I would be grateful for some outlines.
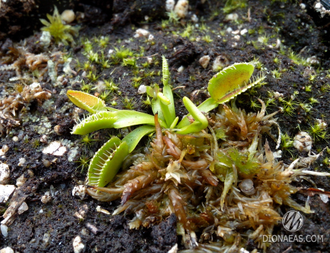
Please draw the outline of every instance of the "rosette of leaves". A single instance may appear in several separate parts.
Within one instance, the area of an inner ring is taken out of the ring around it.
[[[68,90],[67,94],[70,100],[79,107],[88,111],[93,114],[83,120],[73,128],[72,134],[84,135],[100,129],[109,128],[113,128],[117,129],[140,125],[134,130],[128,134],[121,140],[117,137],[113,137],[100,148],[95,154],[90,163],[88,171],[88,184],[93,186],[104,187],[114,178],[126,156],[134,150],[141,139],[145,136],[155,131],[155,120],[153,115],[148,114],[132,110],[120,110],[106,106],[103,100],[92,95],[79,91]],[[175,106],[172,89],[169,83],[170,78],[167,60],[163,55],[162,70],[162,81],[163,85],[162,92],[159,86],[153,87],[147,87],[147,93],[151,100],[151,106],[154,115],[158,114],[158,122],[162,128],[169,129],[180,134],[186,134],[199,132],[208,126],[208,121],[204,114],[215,108],[219,105],[228,101],[249,88],[263,81],[265,77],[262,76],[251,82],[249,82],[254,70],[254,63],[236,63],[224,69],[211,78],[209,82],[208,89],[211,96],[197,107],[188,97],[183,97],[183,102],[189,114],[180,121],[175,112]]]

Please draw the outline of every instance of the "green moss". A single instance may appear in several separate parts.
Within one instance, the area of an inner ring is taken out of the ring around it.
[[[278,79],[280,79],[282,74],[279,70],[276,69],[272,71],[271,72],[273,76],[273,78]]]
[[[291,116],[292,115],[294,114],[296,109],[298,105],[299,104],[292,99],[288,100],[284,100],[286,99],[280,97],[279,100],[282,103],[283,107],[283,112],[286,113]]]
[[[123,61],[123,65],[125,66],[129,66],[136,67],[136,61],[135,57],[130,57],[128,58],[124,58]]]
[[[107,36],[101,36],[97,42],[100,47],[102,48],[106,48],[109,42],[109,39],[111,39]]]
[[[96,82],[98,80],[99,76],[98,76],[91,71],[89,71],[89,73],[85,76],[92,82]]]
[[[307,113],[309,113],[313,107],[312,106],[311,104],[305,103],[299,103],[299,106]]]
[[[257,171],[259,167],[259,163],[257,158],[252,154],[247,151],[243,152],[239,150],[234,147],[230,147],[226,152],[222,150],[218,152],[217,156],[217,160],[215,168],[215,175],[222,181],[224,181],[229,169],[230,171],[234,166],[237,170],[238,174],[245,178],[252,178]]]
[[[130,49],[122,47],[120,48],[116,48],[115,46],[115,51],[111,58],[115,65],[120,63],[125,59],[129,57],[132,57],[134,54]]]
[[[206,35],[202,37],[202,41],[203,40],[208,43],[214,42],[213,41],[213,39],[210,39],[212,38],[208,35]]]
[[[109,91],[105,91],[101,94],[100,95],[99,97],[103,100],[105,101],[109,98],[110,92]]]
[[[307,85],[305,88],[306,93],[307,92],[311,92],[312,90],[312,85]]]
[[[56,6],[55,5],[53,16],[49,14],[47,14],[47,19],[48,17],[49,22],[44,19],[40,19],[40,22],[45,25],[45,26],[40,29],[43,31],[45,31],[50,33],[53,38],[54,38],[56,43],[62,42],[63,44],[68,45],[69,43],[73,43],[74,40],[73,37],[78,35],[79,28],[71,27],[73,26],[63,24],[63,22]]]
[[[99,56],[97,52],[89,51],[87,55],[88,60],[91,62],[98,63],[99,61]]]
[[[320,102],[316,99],[312,97],[310,97],[309,100],[311,104],[312,105]]]
[[[142,80],[142,77],[133,77],[132,80],[132,85],[134,88],[138,88],[139,87]]]
[[[175,13],[172,9],[172,11],[168,12],[167,13],[169,20],[169,22],[173,24],[177,24],[180,18],[179,17],[176,13],[176,11]]]
[[[275,57],[273,61],[275,64],[279,64],[280,62],[279,58],[277,57]]]
[[[111,92],[115,92],[118,91],[119,87],[111,80],[103,80],[106,87],[106,91],[107,90]]]
[[[84,50],[84,52],[88,53],[93,50],[93,46],[91,41],[87,39],[85,39],[82,43]]]
[[[83,80],[82,83],[81,90],[88,93],[91,91],[92,87],[90,84],[86,84]]]
[[[135,108],[135,103],[134,98],[129,98],[126,96],[125,96],[122,101],[123,103],[123,107],[127,109],[132,110]]]
[[[34,139],[32,143],[32,147],[34,148],[38,148],[40,145],[40,140],[38,139]]]
[[[187,25],[186,29],[180,34],[182,35],[180,36],[185,37],[189,39],[189,36],[190,38],[194,30],[194,26],[192,25]]]
[[[87,134],[88,135],[84,135],[80,142],[85,146],[89,148],[93,145],[92,144],[96,142],[97,141],[98,141],[97,139],[93,139],[91,135]]]
[[[328,139],[329,137],[329,135],[327,133],[326,125],[323,124],[322,121],[317,122],[317,120],[310,128],[308,131],[312,137],[314,141]]]
[[[298,54],[296,54],[292,51],[291,51],[288,56],[295,64],[300,65],[307,66],[310,64],[306,61],[308,60],[304,58]]]
[[[329,84],[325,84],[321,86],[320,90],[322,93],[326,93],[330,91],[330,85]]]
[[[281,145],[282,149],[287,149],[293,147],[293,141],[287,133],[283,133],[281,136]]]

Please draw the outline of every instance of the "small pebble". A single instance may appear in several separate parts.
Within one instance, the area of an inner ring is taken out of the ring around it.
[[[26,160],[25,158],[19,158],[19,161],[18,166],[23,166],[25,164]]]
[[[59,125],[56,125],[54,128],[55,133],[59,135],[61,135],[61,128],[63,128]]]
[[[81,206],[77,212],[75,212],[74,216],[78,218],[79,219],[85,219],[85,217],[88,211],[88,207],[85,203],[82,207]]]
[[[245,35],[248,31],[246,28],[240,31],[240,35]]]
[[[146,93],[146,86],[144,85],[140,85],[138,89],[138,94],[142,94]]]
[[[219,71],[228,65],[229,60],[224,56],[220,55],[221,56],[217,56],[213,62],[212,69],[214,72],[218,72]]]
[[[225,17],[225,21],[236,21],[238,18],[238,14],[234,13],[230,14],[229,14]]]
[[[97,234],[98,230],[96,226],[92,225],[91,223],[87,223],[86,226],[89,230],[90,228],[90,230],[93,234]]]
[[[97,212],[103,213],[108,215],[112,214],[110,212],[105,209],[104,210],[101,206],[97,206],[96,209]]]
[[[61,15],[61,19],[67,23],[67,24],[73,22],[75,18],[75,13],[71,10],[64,10]]]
[[[4,185],[0,184],[0,203],[5,203],[7,202],[9,198],[15,190],[17,188],[13,185]]]
[[[328,203],[329,199],[329,196],[326,194],[319,194],[320,198],[322,201],[322,202],[327,203]]]
[[[4,163],[0,162],[0,184],[7,184],[9,182],[10,176],[10,170],[8,165]]]
[[[17,187],[21,187],[25,183],[27,179],[24,175],[23,173],[21,176],[16,179],[16,185]]]
[[[193,14],[191,18],[192,21],[196,23],[198,22],[198,18],[196,14]]]
[[[177,69],[177,73],[178,71],[179,73],[183,71],[185,69],[183,68],[185,67],[181,66]]]
[[[240,40],[240,35],[235,35],[233,38],[238,41]]]
[[[180,19],[181,18],[185,18],[187,16],[188,12],[189,3],[188,0],[179,0],[175,6],[174,11]]]
[[[239,185],[240,190],[246,195],[249,196],[254,194],[255,192],[254,184],[252,180],[250,179],[244,179]]]
[[[1,248],[0,253],[14,253],[14,250],[12,248],[8,247],[2,249]]]
[[[298,150],[301,152],[304,151],[308,152],[311,150],[312,146],[312,139],[310,135],[306,132],[302,132],[304,131],[300,132],[294,137],[294,139],[293,146]]]
[[[208,65],[210,60],[210,56],[208,55],[206,55],[202,57],[199,59],[199,62],[204,69],[207,68]]]
[[[50,161],[46,159],[42,159],[42,162],[45,167],[49,167],[51,164],[51,162]]]
[[[1,235],[2,233],[3,237],[7,237],[8,235],[8,227],[6,225],[2,224],[0,225]]]
[[[147,57],[147,60],[150,65],[153,61],[153,58],[151,57]]]
[[[81,234],[85,236],[88,236],[89,235],[89,231],[85,228],[84,227],[81,231]]]
[[[51,192],[47,191],[45,193],[41,198],[41,202],[44,204],[49,203],[47,202],[51,201],[52,197],[51,198],[50,193]]]
[[[77,185],[79,186],[75,186],[72,191],[72,196],[77,197],[78,197],[83,200],[85,198],[86,194],[86,186],[84,185]]]
[[[166,0],[166,3],[165,8],[167,12],[169,12],[173,11],[175,4],[175,0]]]
[[[154,39],[154,37],[151,33],[148,37],[148,41],[153,41]]]
[[[310,56],[312,57],[307,58],[307,63],[311,64],[312,65],[319,65],[320,63],[319,59],[315,56]]]
[[[9,149],[10,148],[6,145],[3,145],[1,149],[0,150],[0,156],[2,156],[6,154],[6,153]]]
[[[140,28],[136,30],[135,33],[134,38],[145,37],[149,36],[150,32],[149,31],[145,29]]]
[[[47,143],[47,136],[46,135],[42,135],[40,138],[40,142],[45,143]]]
[[[29,209],[27,203],[25,202],[23,202],[20,206],[17,211],[19,215],[23,213]]]
[[[56,156],[62,156],[66,153],[67,149],[66,147],[61,144],[61,142],[57,141],[52,141],[48,146],[43,149],[42,153],[44,154],[48,154]]]
[[[50,234],[49,233],[45,233],[43,237],[43,246],[46,247],[49,243],[50,238]]]
[[[15,136],[11,139],[15,142],[18,142],[19,140],[20,139],[16,136]]]
[[[79,253],[83,251],[85,247],[85,245],[83,244],[80,236],[76,236],[73,241],[73,247],[74,253]]]
[[[176,244],[167,252],[170,253],[177,253],[178,251],[178,245]]]
[[[51,40],[51,36],[50,32],[46,31],[42,31],[42,33],[40,37],[40,44],[46,48],[48,48],[50,46]]]

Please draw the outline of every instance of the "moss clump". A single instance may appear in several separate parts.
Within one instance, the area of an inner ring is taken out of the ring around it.
[[[44,19],[40,19],[40,22],[46,26],[41,28],[42,32],[43,31],[49,32],[55,40],[56,43],[62,42],[64,45],[68,45],[69,43],[73,43],[74,39],[73,40],[73,36],[77,36],[79,28],[70,26],[71,25],[65,25],[63,22],[56,6],[55,5],[53,16],[49,14],[47,14],[47,18],[49,19],[49,23],[48,21]]]

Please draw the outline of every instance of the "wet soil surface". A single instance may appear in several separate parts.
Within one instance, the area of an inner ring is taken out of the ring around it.
[[[59,8],[60,12],[69,7],[76,11],[78,21],[72,25],[79,24],[81,28],[74,44],[68,46],[52,43],[48,48],[40,45],[40,24],[38,19],[53,10],[34,12],[35,5],[16,1],[16,5],[3,5],[0,10],[1,32],[0,96],[2,100],[11,96],[16,97],[22,93],[22,86],[38,82],[42,90],[51,92],[51,98],[43,99],[36,97],[21,101],[10,109],[16,113],[0,114],[1,147],[8,146],[8,150],[0,158],[10,169],[10,178],[7,184],[15,185],[17,179],[24,175],[25,180],[7,203],[0,204],[0,210],[3,214],[9,206],[16,209],[25,201],[29,210],[15,216],[8,228],[8,236],[0,235],[0,248],[10,247],[17,252],[73,252],[73,240],[79,235],[84,248],[81,252],[167,252],[177,243],[182,250],[182,239],[176,235],[176,217],[172,215],[157,225],[139,230],[130,230],[127,224],[131,217],[127,214],[113,216],[96,211],[98,206],[111,213],[120,203],[116,201],[109,203],[98,202],[89,196],[81,199],[71,193],[75,186],[83,184],[89,159],[102,144],[113,134],[121,136],[123,132],[111,130],[102,130],[90,136],[92,141],[86,142],[79,136],[69,134],[77,119],[87,113],[77,110],[65,95],[68,89],[83,90],[96,95],[106,94],[105,101],[117,108],[133,109],[150,113],[152,109],[144,104],[145,95],[138,94],[138,86],[161,83],[161,55],[168,59],[178,114],[181,118],[186,113],[181,98],[188,95],[197,105],[208,97],[206,88],[209,80],[213,75],[212,65],[217,56],[223,67],[238,62],[246,62],[258,59],[261,63],[257,69],[267,74],[265,85],[253,88],[237,97],[236,105],[248,111],[257,111],[259,107],[258,97],[267,102],[267,114],[280,110],[277,116],[282,132],[293,138],[299,131],[308,131],[313,137],[313,153],[321,152],[328,144],[330,135],[312,128],[320,122],[330,125],[330,50],[329,46],[330,22],[329,14],[322,16],[314,7],[316,1],[247,1],[246,7],[234,9],[230,18],[222,10],[226,1],[191,1],[187,17],[177,21],[169,21],[163,1],[113,1],[108,5],[102,1],[95,1],[90,7],[83,1],[64,2]],[[273,243],[266,252],[329,252],[330,216],[330,206],[316,195],[309,198],[313,214],[303,214],[304,226],[295,235],[324,235],[323,242]],[[47,65],[46,61],[37,66],[38,72],[25,62],[19,63],[18,59],[27,52],[51,56],[49,52],[62,52],[72,58],[71,72],[64,72],[65,61],[56,60],[57,80],[53,81],[49,70],[40,75]],[[328,178],[312,177],[311,180],[295,182],[296,186],[320,188],[330,192],[330,182]],[[288,164],[298,157],[308,155],[282,143],[283,161]],[[329,153],[326,149],[320,158],[311,166],[311,170],[329,171]],[[94,52],[109,58],[109,67],[87,58],[84,49],[90,45]],[[135,59],[134,63],[123,64],[123,60],[110,56],[123,49],[129,49]],[[53,141],[59,141],[66,151],[62,154],[41,152]],[[145,37],[133,38],[137,28],[146,28],[154,38]],[[297,202],[304,205],[308,196],[299,191],[293,196]],[[206,68],[202,67],[198,59],[207,54],[212,59]],[[104,89],[104,80],[113,82],[119,89]],[[280,225],[274,228],[274,234],[290,234]],[[34,13],[38,18],[32,18],[29,28],[22,24]],[[19,68],[8,70],[2,67],[16,62]],[[252,251],[257,246],[252,242],[245,247]],[[24,46],[24,52],[15,54],[15,49]],[[281,205],[280,210],[283,215],[289,208]],[[109,39],[104,45],[99,41],[105,37]],[[190,21],[195,13],[198,22]],[[48,196],[48,201],[40,201]]]

